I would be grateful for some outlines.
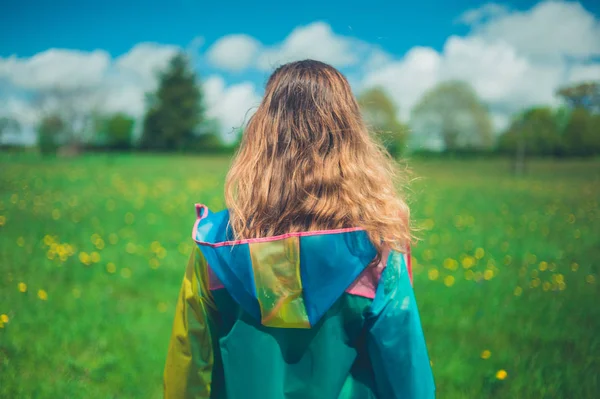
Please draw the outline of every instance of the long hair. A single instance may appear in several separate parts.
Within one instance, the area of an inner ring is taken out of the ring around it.
[[[409,208],[401,194],[395,188],[395,163],[383,148],[369,133],[362,118],[358,104],[345,77],[332,66],[313,60],[304,60],[283,65],[276,69],[267,82],[264,98],[244,130],[240,146],[227,176],[225,187],[225,200],[230,213],[230,226],[236,239],[258,238],[294,232],[359,227],[364,229],[377,250],[379,259],[385,247],[404,252],[411,239],[409,220]]]

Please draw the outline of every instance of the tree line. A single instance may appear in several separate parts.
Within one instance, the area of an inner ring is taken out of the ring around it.
[[[495,134],[490,112],[468,83],[461,81],[445,81],[427,91],[412,110],[408,122],[399,120],[396,106],[383,87],[369,88],[358,95],[358,100],[366,122],[373,133],[384,145],[392,156],[399,157],[410,147],[415,152],[436,152],[456,154],[493,153],[515,156],[517,166],[528,156],[577,157],[600,155],[600,82],[583,82],[559,88],[555,94],[562,99],[562,106],[555,108],[540,106],[527,109],[515,115],[505,131]],[[156,91],[147,95],[145,114],[138,127],[132,117],[124,113],[109,114],[90,111],[78,106],[89,93],[85,91],[58,90],[47,92],[37,98],[41,116],[37,129],[38,145],[42,153],[51,154],[62,148],[77,151],[83,148],[122,151],[138,150],[159,151],[232,152],[239,141],[228,143],[222,141],[217,122],[207,117],[201,85],[186,56],[180,53],[174,56],[165,70],[160,73]],[[0,118],[0,133],[19,130],[18,122],[12,118]]]

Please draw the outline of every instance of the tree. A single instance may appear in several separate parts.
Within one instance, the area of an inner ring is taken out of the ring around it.
[[[129,150],[132,146],[133,130],[135,122],[134,119],[123,113],[117,113],[112,115],[98,117],[96,123],[96,129],[103,145],[110,149],[117,150]]]
[[[582,82],[584,83],[579,83],[562,87],[557,90],[556,94],[562,98],[569,105],[573,108],[584,108],[592,112],[600,112],[600,82]]]
[[[187,58],[181,53],[174,56],[168,67],[159,77],[159,86],[156,92],[149,97],[148,109],[143,122],[143,129],[141,143],[141,147],[145,149],[164,150],[182,150],[193,140],[198,127],[204,120],[204,110],[202,106],[202,92],[196,81],[195,73],[189,67]]]
[[[499,138],[499,148],[505,152],[512,153],[516,152],[519,145],[524,146],[526,153],[533,155],[560,155],[563,151],[563,146],[560,128],[557,116],[555,111],[548,107],[534,107],[524,111],[524,112],[517,116],[510,126]]]
[[[0,117],[0,141],[1,143],[2,136],[6,133],[20,133],[21,129],[21,126],[19,122],[15,119],[11,117]]]
[[[417,105],[413,109],[411,117],[411,124],[415,132],[421,134],[433,134],[441,136],[446,151],[452,151],[468,149],[489,149],[493,144],[493,128],[488,111],[469,84],[461,81],[448,81],[441,83],[425,93]]]
[[[401,153],[406,144],[408,133],[408,128],[397,119],[397,107],[381,87],[377,87],[366,90],[359,96],[358,101],[364,118],[367,123],[382,142],[392,157],[398,157]]]
[[[38,110],[39,120],[57,118],[62,121],[61,133],[55,139],[55,145],[60,146],[65,146],[70,153],[78,153],[84,144],[90,141],[94,135],[94,118],[95,110],[102,101],[102,93],[93,87],[79,86],[58,86],[38,92],[33,102]]]
[[[582,107],[579,107],[574,109],[564,130],[564,140],[567,153],[572,156],[588,156],[600,154],[600,115],[591,113],[590,111]]]
[[[525,172],[526,159],[529,155],[546,156],[555,156],[564,154],[564,147],[561,135],[560,122],[562,115],[554,111],[548,107],[534,107],[523,112],[515,118],[507,130],[498,138],[498,148],[500,152],[514,155],[514,160],[513,167],[516,174],[521,174]]]
[[[38,128],[38,143],[41,153],[44,155],[54,154],[57,150],[64,134],[67,129],[66,125],[60,116],[54,114],[50,115],[44,116],[40,122]]]

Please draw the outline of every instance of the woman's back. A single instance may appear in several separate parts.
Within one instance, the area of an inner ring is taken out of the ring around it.
[[[311,60],[281,66],[270,79],[264,101],[250,122],[226,183],[228,210],[212,213],[204,205],[197,205],[197,219],[191,235],[197,245],[191,257],[181,289],[165,371],[165,397],[276,399],[299,398],[433,398],[435,389],[410,278],[410,268],[404,255],[409,237],[407,205],[395,194],[389,163],[367,133],[346,81],[334,68]]]

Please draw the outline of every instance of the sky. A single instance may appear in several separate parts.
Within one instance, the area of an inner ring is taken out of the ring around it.
[[[276,65],[297,59],[312,58],[332,64],[346,74],[356,94],[372,86],[383,86],[396,104],[400,119],[409,120],[411,109],[423,94],[441,81],[455,79],[467,80],[489,108],[497,131],[506,126],[514,113],[527,106],[559,104],[554,92],[558,86],[583,80],[600,80],[600,2],[526,1],[487,3],[465,0],[456,2],[342,1],[338,0],[291,2],[205,2],[189,0],[155,1],[31,0],[27,2],[7,0],[0,15],[0,114],[14,117],[31,133],[41,114],[31,99],[58,86],[81,91],[80,106],[110,112],[123,111],[138,119],[144,117],[144,94],[156,88],[156,72],[164,67],[175,52],[184,50],[190,57],[203,85],[208,115],[219,121],[224,137],[242,125],[260,101],[265,81]],[[24,134],[20,139],[33,141],[33,134]]]

